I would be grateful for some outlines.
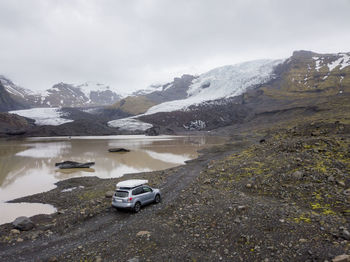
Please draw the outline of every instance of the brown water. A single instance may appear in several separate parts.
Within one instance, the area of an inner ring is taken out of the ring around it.
[[[48,214],[56,211],[54,207],[50,205],[25,203],[13,204],[4,202],[20,197],[50,190],[54,188],[56,182],[73,177],[88,176],[97,176],[101,178],[109,178],[120,177],[128,173],[160,170],[180,165],[186,161],[197,157],[197,151],[205,146],[223,143],[225,139],[216,137],[183,137],[161,136],[157,137],[135,136],[105,136],[103,137],[41,138],[30,138],[23,140],[0,140],[0,224],[12,221],[19,216],[30,216],[41,213]],[[55,168],[55,163],[64,161],[69,160],[80,162],[95,162],[95,165],[88,169],[74,169],[62,170]],[[131,149],[130,153],[109,153],[108,148],[121,147]]]

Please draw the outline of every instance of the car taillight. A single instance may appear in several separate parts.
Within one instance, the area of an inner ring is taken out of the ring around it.
[[[129,197],[128,200],[128,202],[131,202],[132,201],[132,197]]]

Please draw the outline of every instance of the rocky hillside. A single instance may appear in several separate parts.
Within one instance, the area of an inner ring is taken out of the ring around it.
[[[152,92],[148,92],[147,94],[147,90],[148,89],[139,91],[136,93],[144,93],[144,96],[156,104],[162,103],[164,102],[182,99],[185,99],[188,95],[189,88],[192,84],[192,81],[197,78],[191,75],[185,75],[187,74],[183,75],[184,76],[174,78],[173,82],[167,83],[158,87],[158,88],[159,89]]]
[[[295,98],[299,99],[306,98],[315,98],[338,95],[340,96],[350,92],[350,53],[328,54],[321,54],[305,51],[300,51],[298,52],[294,52],[292,57],[285,61],[278,69],[280,77],[279,77],[278,81],[272,82],[263,89],[266,95],[279,99],[291,99]]]
[[[0,80],[0,112],[5,112],[11,110],[26,108],[27,107],[24,100],[16,96],[9,93],[3,83],[4,82]]]
[[[0,138],[1,136],[14,135],[19,135],[24,134],[25,130],[26,130],[34,126],[34,121],[31,120],[14,114],[4,113],[0,113]]]

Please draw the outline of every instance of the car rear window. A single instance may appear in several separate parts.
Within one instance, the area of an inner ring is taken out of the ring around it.
[[[130,192],[124,191],[116,191],[116,196],[119,197],[128,197],[129,193]]]

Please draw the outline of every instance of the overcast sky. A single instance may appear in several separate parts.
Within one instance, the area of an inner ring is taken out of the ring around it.
[[[0,0],[0,74],[7,76],[22,86],[31,89],[46,89],[58,82],[76,83],[95,81],[108,84],[114,89],[125,92],[143,88],[153,83],[166,82],[185,73],[198,74],[218,66],[263,58],[282,58],[290,56],[294,50],[312,50],[318,52],[333,52],[350,51],[350,0],[176,0]]]

